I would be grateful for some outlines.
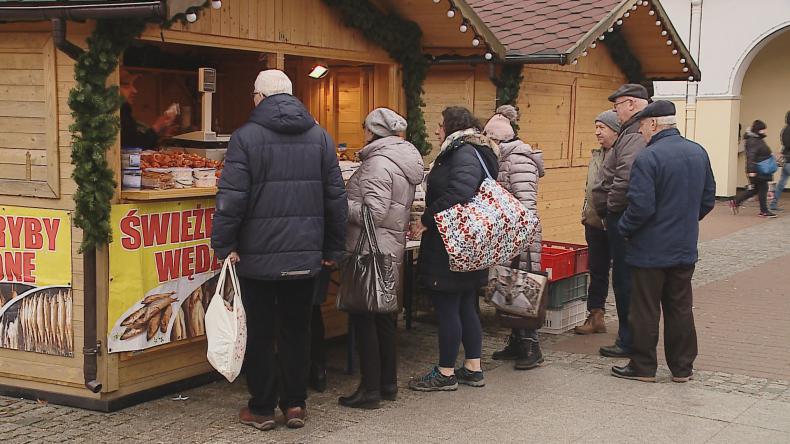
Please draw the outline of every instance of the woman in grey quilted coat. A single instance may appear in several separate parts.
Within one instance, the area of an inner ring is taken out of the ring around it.
[[[517,138],[512,124],[517,120],[517,113],[512,106],[506,105],[498,109],[496,114],[489,120],[484,130],[486,135],[498,143],[500,149],[498,182],[521,202],[527,208],[537,214],[537,203],[538,181],[544,174],[543,153],[538,150],[534,150],[526,143]],[[537,330],[513,329],[505,348],[492,354],[495,360],[515,360],[515,368],[521,370],[535,368],[543,362]],[[542,230],[538,224],[535,242],[529,250],[520,255],[518,268],[527,271],[541,271],[541,252]]]
[[[358,152],[361,164],[346,185],[349,209],[346,248],[348,252],[354,251],[363,230],[362,207],[367,206],[373,219],[378,245],[382,253],[395,255],[399,262],[403,259],[411,208],[415,193],[416,185],[422,182],[424,171],[422,158],[416,147],[398,135],[406,130],[407,123],[404,118],[388,108],[377,108],[368,115],[364,123],[366,146]],[[390,314],[351,313],[350,318],[357,340],[360,363],[361,382],[353,395],[340,397],[339,403],[346,407],[371,409],[379,407],[381,399],[394,400],[397,394],[395,326],[395,316]]]

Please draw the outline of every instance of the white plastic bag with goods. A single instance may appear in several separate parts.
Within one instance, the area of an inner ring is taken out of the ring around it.
[[[208,360],[214,368],[231,382],[239,375],[244,359],[246,347],[247,335],[246,317],[241,297],[239,281],[235,271],[235,267],[227,258],[223,264],[215,292],[206,312],[205,319],[205,326],[208,345],[207,356]]]

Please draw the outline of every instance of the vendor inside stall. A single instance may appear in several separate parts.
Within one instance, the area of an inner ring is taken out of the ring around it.
[[[143,74],[133,73],[126,69],[122,69],[120,73],[120,92],[123,98],[123,102],[120,108],[121,126],[121,146],[148,149],[154,148],[162,136],[168,135],[175,126],[175,120],[179,113],[179,108],[178,104],[173,104],[161,115],[155,121],[150,127],[135,119],[132,107],[138,93],[136,83]]]

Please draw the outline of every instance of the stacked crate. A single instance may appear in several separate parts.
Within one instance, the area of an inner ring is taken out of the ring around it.
[[[584,322],[586,313],[587,288],[589,283],[588,264],[588,247],[583,245],[545,241],[542,244],[541,264],[544,271],[549,275],[548,294],[548,307],[542,332],[553,334],[563,333]]]

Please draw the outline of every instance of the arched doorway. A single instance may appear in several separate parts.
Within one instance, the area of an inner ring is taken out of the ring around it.
[[[790,108],[790,31],[790,26],[785,25],[766,36],[748,52],[734,78],[736,87],[740,86],[740,106],[739,121],[742,127],[741,135],[756,119],[764,120],[768,127],[768,134],[766,141],[774,152],[781,150],[779,135],[785,124],[785,117]],[[743,188],[747,183],[745,172],[745,155],[741,152],[738,156],[738,186]]]

